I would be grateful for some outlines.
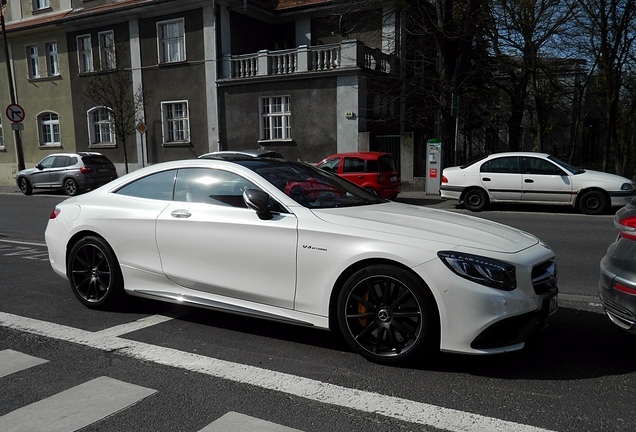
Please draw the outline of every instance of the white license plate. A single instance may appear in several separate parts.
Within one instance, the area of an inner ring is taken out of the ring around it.
[[[559,295],[555,296],[550,299],[549,308],[549,314],[552,315],[558,308],[558,296]]]
[[[397,177],[395,176],[391,176],[389,179],[390,182],[394,182],[397,181]]]

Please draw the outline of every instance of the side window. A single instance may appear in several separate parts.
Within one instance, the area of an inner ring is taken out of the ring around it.
[[[328,160],[323,164],[318,167],[322,169],[328,171],[334,173],[338,173],[338,168],[340,164],[340,158],[334,158],[329,160]]]
[[[176,170],[169,170],[147,176],[128,184],[116,191],[117,194],[143,198],[168,201],[172,199]]]
[[[528,174],[551,175],[566,175],[559,167],[546,160],[532,157],[523,157],[522,160],[523,173]]]
[[[51,168],[53,165],[55,161],[56,156],[49,156],[51,157],[47,157],[40,162],[39,164],[41,168],[46,169]]]
[[[517,157],[503,157],[501,158],[493,159],[483,164],[480,169],[481,172],[500,173],[506,173],[519,174],[519,162]]]
[[[246,208],[243,198],[243,192],[247,189],[260,189],[252,183],[240,176],[233,173],[221,170],[202,168],[192,168],[190,169],[181,169],[178,174],[175,189],[175,201],[179,201],[203,203],[215,205],[239,207]]]
[[[344,161],[343,173],[347,173],[364,172],[364,160],[359,158],[354,158],[346,157]]]
[[[55,159],[53,166],[54,168],[58,168],[68,166],[69,164],[69,159],[71,159],[67,156],[57,156]]]

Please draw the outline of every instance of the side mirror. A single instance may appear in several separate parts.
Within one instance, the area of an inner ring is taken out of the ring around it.
[[[38,170],[42,170],[43,168],[41,164],[39,163],[35,166]]]
[[[273,216],[268,206],[269,200],[270,198],[268,194],[260,190],[252,189],[248,189],[243,192],[243,198],[246,205],[250,208],[256,211],[259,218],[263,220],[269,220],[273,218]]]

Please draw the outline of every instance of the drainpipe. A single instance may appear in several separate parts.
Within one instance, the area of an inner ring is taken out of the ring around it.
[[[5,50],[6,62],[9,86],[11,103],[16,104],[15,88],[14,87],[12,71],[10,61],[10,57],[6,33],[6,30],[4,17],[4,13],[6,6],[6,2],[0,9],[0,22],[3,38]],[[18,171],[25,169],[24,157],[20,131],[18,130],[14,130],[18,163]]]

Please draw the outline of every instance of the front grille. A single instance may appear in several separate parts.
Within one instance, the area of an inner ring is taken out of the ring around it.
[[[535,293],[539,295],[548,293],[557,290],[557,266],[555,262],[551,261],[547,261],[534,267],[533,267],[531,276],[532,278],[532,282]]]

